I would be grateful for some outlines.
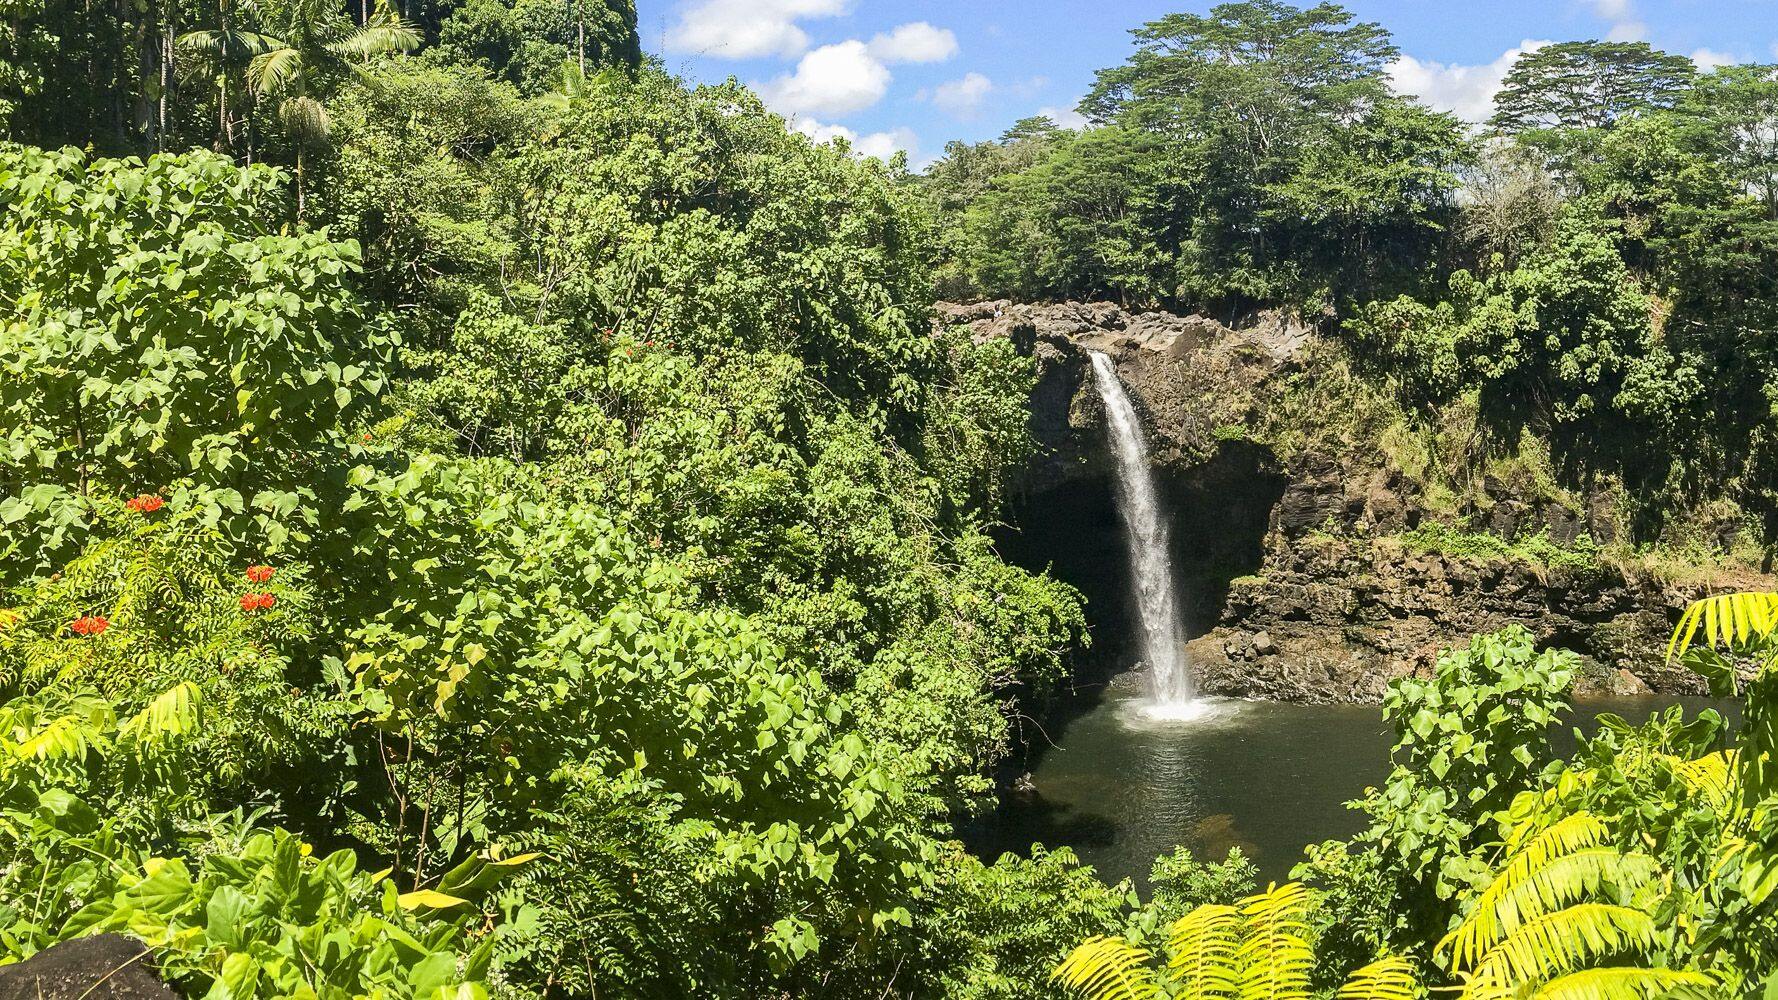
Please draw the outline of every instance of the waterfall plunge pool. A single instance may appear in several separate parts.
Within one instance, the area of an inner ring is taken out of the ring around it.
[[[1210,699],[1200,717],[1184,722],[1155,721],[1142,711],[1148,688],[1142,679],[1127,673],[1047,727],[1053,746],[1031,729],[1030,789],[1005,793],[996,811],[961,832],[972,851],[990,862],[1007,851],[1025,855],[1034,841],[1051,848],[1067,845],[1111,883],[1128,876],[1144,884],[1154,859],[1183,843],[1203,860],[1222,860],[1231,846],[1239,846],[1260,868],[1261,882],[1286,879],[1308,844],[1355,835],[1365,824],[1365,816],[1343,806],[1386,777],[1391,738],[1378,706],[1293,704]],[[1596,715],[1610,711],[1636,724],[1669,705],[1685,704],[1688,716],[1712,707],[1734,722],[1738,707],[1699,698],[1642,697],[1583,701],[1554,735],[1556,752],[1565,757],[1574,750],[1573,727],[1594,731]]]

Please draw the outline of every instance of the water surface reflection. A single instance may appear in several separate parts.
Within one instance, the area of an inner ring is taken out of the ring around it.
[[[1109,880],[1146,877],[1154,858],[1184,843],[1201,857],[1224,857],[1230,846],[1239,846],[1261,867],[1262,879],[1283,879],[1308,844],[1358,833],[1365,819],[1343,805],[1386,777],[1391,739],[1377,706],[1307,705],[1235,701],[1213,701],[1202,717],[1184,723],[1150,719],[1141,712],[1142,685],[1120,677],[1091,710],[1053,731],[1058,744],[1039,753],[1032,770],[1032,789],[1008,794],[995,814],[964,832],[971,849],[990,859],[1005,851],[1026,852],[1033,841],[1052,846],[1068,845]],[[1588,701],[1578,707],[1572,723],[1591,731],[1596,714],[1609,711],[1639,723],[1660,708],[1685,703],[1689,714],[1712,706],[1730,715],[1730,707],[1700,699],[1642,698]],[[1558,752],[1571,752],[1573,741],[1566,726],[1555,734]]]

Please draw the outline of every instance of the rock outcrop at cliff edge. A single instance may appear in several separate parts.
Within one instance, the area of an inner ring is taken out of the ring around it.
[[[1308,326],[1273,311],[1233,328],[1203,316],[1182,316],[1159,312],[1131,313],[1110,303],[1016,304],[1004,300],[963,305],[940,303],[936,321],[943,326],[967,326],[976,342],[1005,337],[1038,361],[1039,382],[1032,398],[1031,428],[1043,454],[1026,479],[1028,488],[1042,488],[1073,477],[1106,473],[1101,404],[1092,387],[1087,350],[1107,353],[1143,416],[1154,460],[1168,468],[1189,468],[1213,457],[1222,435],[1254,422],[1262,385],[1292,369],[1299,353],[1313,335]]]
[[[1258,564],[1185,581],[1211,601],[1203,633],[1187,645],[1202,692],[1295,701],[1378,701],[1392,677],[1429,671],[1440,650],[1517,622],[1547,645],[1572,649],[1587,659],[1580,694],[1703,693],[1702,679],[1663,660],[1668,632],[1684,605],[1708,591],[1778,587],[1768,577],[1747,573],[1681,586],[1630,577],[1603,559],[1553,565],[1508,554],[1458,555],[1414,541],[1426,526],[1454,519],[1449,509],[1433,514],[1415,484],[1374,441],[1294,435],[1288,448],[1278,446],[1274,416],[1284,395],[1322,378],[1322,341],[1308,326],[1276,313],[1231,326],[1204,317],[1130,312],[1106,303],[1040,305],[993,302],[938,307],[939,324],[967,327],[976,341],[1004,337],[1039,363],[1030,425],[1044,453],[1030,468],[1024,487],[1031,494],[1067,489],[1071,481],[1109,475],[1099,399],[1092,385],[1088,350],[1109,355],[1147,426],[1153,459],[1170,485],[1206,496],[1271,497]],[[1457,511],[1451,531],[1480,532],[1505,540],[1536,538],[1560,547],[1611,541],[1616,530],[1612,507],[1599,497],[1557,503],[1489,479],[1482,504]],[[1261,474],[1282,478],[1282,492],[1228,490],[1229,450],[1258,451]],[[1195,541],[1181,537],[1175,546],[1189,551]]]

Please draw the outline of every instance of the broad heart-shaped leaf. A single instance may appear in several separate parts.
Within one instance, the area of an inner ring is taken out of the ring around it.
[[[128,889],[123,895],[127,902],[145,911],[163,916],[175,914],[193,898],[193,885],[188,871],[181,860],[164,861],[160,859],[151,859],[147,866],[154,873]]]
[[[253,905],[245,893],[232,886],[225,885],[218,888],[211,896],[206,905],[206,931],[210,939],[237,951],[245,947],[246,939],[245,933],[247,916]]]
[[[416,998],[432,997],[438,990],[448,987],[456,976],[457,956],[450,952],[435,952],[413,966],[408,977]]]
[[[224,958],[221,968],[204,1000],[250,1000],[254,997],[261,970],[260,964],[247,954],[235,951]]]

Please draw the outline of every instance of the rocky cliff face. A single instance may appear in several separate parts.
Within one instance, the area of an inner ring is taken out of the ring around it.
[[[1278,448],[1260,431],[1273,406],[1320,378],[1312,329],[1272,313],[1232,328],[1202,317],[1130,313],[1110,304],[1021,305],[994,303],[940,306],[939,323],[967,326],[976,339],[1007,337],[1040,364],[1030,424],[1044,452],[1028,473],[1020,520],[1038,522],[1043,541],[1024,557],[1076,576],[1094,604],[1102,642],[1127,626],[1111,577],[1088,562],[1124,558],[1105,535],[1105,508],[1110,488],[1101,412],[1086,351],[1109,355],[1148,426],[1152,456],[1177,510],[1175,555],[1197,635],[1188,648],[1204,692],[1301,701],[1377,701],[1392,677],[1429,670],[1439,650],[1515,622],[1527,626],[1544,644],[1572,649],[1588,658],[1581,693],[1701,693],[1699,679],[1663,661],[1666,638],[1680,608],[1707,588],[1633,579],[1604,563],[1556,568],[1509,556],[1459,556],[1404,542],[1432,517],[1414,482],[1363,437]],[[1555,546],[1610,541],[1616,528],[1605,498],[1562,503],[1521,494],[1511,483],[1484,482],[1481,503],[1459,511],[1462,528],[1507,539],[1536,536]],[[1092,533],[1084,508],[1097,509],[1101,535],[1072,565],[1044,550]],[[1712,580],[1711,588],[1773,586],[1766,578]]]

